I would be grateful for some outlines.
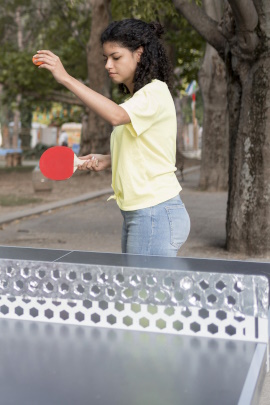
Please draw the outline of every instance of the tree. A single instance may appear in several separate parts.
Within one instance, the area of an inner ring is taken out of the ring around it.
[[[270,189],[269,185],[270,159],[270,116],[268,112],[270,99],[269,86],[270,65],[269,48],[269,42],[270,0],[224,0],[222,21],[218,23],[206,14],[194,1],[182,0],[172,0],[176,8],[218,53],[225,63],[226,67],[228,94],[230,151],[229,164],[229,188],[226,225],[227,233],[227,247],[229,251],[235,251],[250,255],[264,255],[270,251]]]
[[[199,82],[200,88],[203,98],[203,109],[204,113],[203,124],[202,149],[202,154],[200,176],[199,186],[201,190],[213,190],[215,191],[228,189],[228,174],[229,152],[229,132],[226,71],[225,64],[215,49],[209,44],[207,44],[203,62],[199,72]],[[222,4],[220,0],[209,0],[203,2],[205,12],[215,21],[220,21],[222,13]]]
[[[12,108],[17,114],[21,113],[22,131],[26,133],[31,125],[31,113],[38,105],[43,109],[49,109],[54,101],[66,104],[83,106],[82,102],[64,89],[45,71],[39,70],[32,64],[32,55],[39,49],[50,49],[60,56],[70,74],[83,81],[87,80],[86,46],[89,35],[89,29],[91,21],[91,9],[89,3],[83,0],[68,1],[52,0],[43,1],[39,0],[6,0],[4,4],[0,2],[0,83],[2,87],[2,93],[1,102],[3,111],[7,111]],[[1,122],[6,125],[7,119],[2,113]]]
[[[9,105],[16,100],[17,111],[26,106],[34,108],[37,104],[49,107],[51,102],[56,101],[66,104],[83,105],[79,100],[60,86],[45,72],[39,71],[31,62],[32,55],[38,49],[50,49],[60,57],[68,72],[86,84],[90,83],[91,88],[110,98],[110,88],[109,79],[106,74],[100,43],[100,37],[101,33],[109,23],[109,10],[110,0],[93,0],[89,2],[84,0],[49,0],[45,1],[21,0],[6,0],[9,6],[7,10],[0,5],[0,9],[8,19],[3,20],[4,27],[0,33],[0,42],[4,42],[4,46],[0,51],[0,81],[4,86],[5,100]],[[85,110],[83,117],[83,132],[81,142],[81,154],[98,151],[107,153],[109,149],[109,141],[111,126],[91,111]],[[19,20],[21,30],[16,31],[21,33],[21,40],[23,45],[20,49],[15,42],[16,32],[13,28],[15,19],[12,10],[17,7],[25,18]],[[28,103],[21,102],[22,98],[27,98]],[[26,112],[23,117],[31,117]]]
[[[135,18],[142,19],[147,22],[156,20],[162,23],[165,27],[165,32],[164,43],[167,48],[173,67],[177,68],[176,87],[180,89],[184,89],[188,83],[197,78],[198,73],[204,53],[205,47],[205,42],[183,17],[176,12],[175,8],[170,0],[126,0],[122,2],[118,0],[112,0],[112,16],[114,20],[125,18]]]
[[[104,62],[100,40],[101,35],[109,23],[110,17],[110,13],[109,9],[110,5],[110,0],[92,0],[92,19],[90,37],[87,46],[87,56],[88,78],[91,89],[98,92],[106,97],[110,98],[110,81],[104,67]],[[81,149],[80,153],[84,155],[91,152],[108,153],[110,149],[110,135],[112,128],[110,124],[104,121],[104,120],[91,110],[87,110],[87,114],[84,118],[84,122],[81,141]],[[85,124],[85,120],[87,120],[87,125]]]
[[[5,80],[5,76],[10,75],[10,65],[6,63],[9,58],[9,52],[17,51],[20,55],[24,53],[29,36],[26,27],[26,23],[27,18],[24,14],[25,10],[30,6],[30,1],[7,0],[5,3],[0,5],[2,19],[1,24],[0,41],[3,46],[1,50],[4,54],[4,58],[1,61],[0,67],[2,71],[0,75],[2,86],[2,92],[6,97],[8,93],[8,80]],[[18,138],[21,137],[23,146],[29,146],[31,137],[30,135],[31,121],[31,107],[29,110],[29,105],[23,96],[20,88],[18,86],[12,97],[10,97],[10,104],[12,105],[13,117],[12,117],[14,124],[13,128],[12,145],[15,149],[18,145]],[[7,112],[11,111],[5,105],[5,97],[2,97],[2,109]],[[2,115],[2,120],[5,129],[7,129],[8,119]],[[19,125],[21,121],[21,129]],[[7,144],[9,145],[9,139]],[[6,54],[8,55],[6,59]]]

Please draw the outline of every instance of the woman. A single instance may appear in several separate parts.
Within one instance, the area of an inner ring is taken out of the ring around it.
[[[101,36],[105,66],[112,81],[120,86],[121,90],[129,96],[128,100],[120,105],[95,92],[72,77],[66,72],[59,58],[51,52],[46,50],[38,51],[34,58],[43,63],[38,68],[50,70],[55,79],[75,94],[90,108],[115,127],[111,137],[111,155],[91,154],[80,158],[86,161],[79,169],[99,171],[112,167],[112,185],[115,199],[123,216],[122,253],[150,255],[176,256],[177,252],[188,236],[190,228],[189,216],[179,196],[181,187],[175,175],[176,137],[176,114],[174,104],[169,90],[171,74],[171,68],[163,46],[159,40],[164,30],[159,23],[148,23],[135,19],[127,19],[111,23]]]

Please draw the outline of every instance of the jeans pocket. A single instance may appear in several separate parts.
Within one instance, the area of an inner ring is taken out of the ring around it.
[[[178,249],[180,248],[187,239],[190,231],[190,219],[184,204],[179,205],[174,205],[165,207],[167,213],[170,226],[170,241],[171,245]]]

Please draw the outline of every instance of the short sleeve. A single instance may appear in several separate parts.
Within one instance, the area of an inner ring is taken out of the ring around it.
[[[158,116],[159,112],[160,104],[158,99],[158,95],[153,91],[151,91],[151,84],[148,84],[138,91],[127,101],[120,105],[128,114],[130,118],[131,122],[127,127],[133,136],[138,136],[149,129],[153,124]]]

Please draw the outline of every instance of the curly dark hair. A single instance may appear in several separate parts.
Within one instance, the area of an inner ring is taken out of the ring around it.
[[[163,26],[160,23],[156,22],[147,23],[141,20],[135,19],[124,19],[124,20],[112,22],[101,35],[101,43],[102,45],[107,42],[115,42],[121,46],[128,49],[133,52],[141,46],[144,49],[134,75],[134,93],[155,79],[161,80],[167,84],[170,90],[172,86],[172,68],[170,62],[163,45],[160,40],[161,37],[164,32]],[[119,87],[122,93],[128,94],[129,90],[124,84],[120,84]]]

